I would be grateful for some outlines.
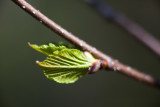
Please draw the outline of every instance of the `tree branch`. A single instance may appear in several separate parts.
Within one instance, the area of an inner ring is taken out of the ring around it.
[[[121,13],[113,9],[112,7],[97,0],[85,0],[87,3],[91,5],[99,11],[103,16],[119,25],[128,32],[134,36],[132,37],[134,37],[140,41],[140,42],[147,47],[153,52],[160,58],[160,42],[152,35],[148,32],[146,31],[141,27]]]
[[[44,15],[33,7],[28,3],[24,0],[11,0],[14,2],[31,15],[46,26],[59,35],[72,43],[77,46],[84,50],[85,50],[91,53],[97,58],[107,61],[108,65],[108,68],[112,70],[117,71],[125,75],[140,81],[149,85],[152,86],[158,87],[160,90],[160,85],[159,81],[155,79],[149,75],[142,73],[137,70],[125,65],[121,63],[116,60],[115,60],[109,56],[105,54],[81,40],[77,37],[67,31],[51,20]]]

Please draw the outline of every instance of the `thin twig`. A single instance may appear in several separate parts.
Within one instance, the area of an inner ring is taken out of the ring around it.
[[[77,37],[67,31],[51,20],[44,15],[39,11],[37,10],[24,0],[11,0],[14,2],[31,15],[46,26],[55,32],[62,37],[66,39],[77,46],[84,50],[88,51],[94,55],[97,58],[107,61],[108,65],[108,68],[115,71],[115,70],[118,71],[123,74],[130,77],[140,81],[149,85],[152,86],[158,87],[160,90],[160,83],[155,79],[149,75],[142,73],[137,70],[133,69],[132,68],[125,65],[121,63],[116,60],[113,59],[109,56],[105,54],[93,47],[89,45],[85,42],[81,40]]]
[[[146,46],[159,57],[160,57],[160,42],[152,35],[148,32],[146,31],[141,27],[130,19],[126,17],[126,16],[112,8],[112,7],[99,1],[100,0],[85,0],[86,2],[90,4],[100,12],[103,16],[112,21],[118,24],[119,25],[131,34],[141,42]]]

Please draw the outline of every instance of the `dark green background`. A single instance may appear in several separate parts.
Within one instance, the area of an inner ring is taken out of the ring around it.
[[[160,91],[154,88],[150,87],[118,73],[113,72],[101,71],[93,75],[88,75],[82,78],[76,83],[67,85],[59,84],[51,80],[46,79],[41,70],[35,63],[36,59],[41,61],[46,57],[27,46],[27,42],[42,44],[57,41],[66,41],[45,27],[22,10],[10,0],[0,0],[0,44],[1,48],[0,55],[0,107],[118,107],[160,107]],[[65,28],[85,41],[111,56],[126,64],[157,77],[160,77],[160,60],[151,52],[137,41],[129,34],[119,27],[108,21],[102,16],[89,6],[82,0],[28,0],[29,2],[43,13]],[[160,0],[103,0],[108,3],[113,7],[125,14],[151,33],[158,39],[160,39]]]

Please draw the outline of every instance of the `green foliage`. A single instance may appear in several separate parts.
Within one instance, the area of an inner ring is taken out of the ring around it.
[[[79,79],[81,77],[88,73],[88,70],[91,65],[96,59],[93,58],[92,55],[87,52],[83,52],[79,50],[75,49],[70,49],[62,45],[58,45],[58,46],[51,43],[47,44],[49,45],[43,45],[39,46],[34,44],[29,44],[32,48],[42,53],[47,55],[48,57],[42,62],[37,61],[38,66],[44,71],[44,75],[49,79],[55,80],[56,82],[60,83],[64,83],[68,84],[69,83],[73,83]]]

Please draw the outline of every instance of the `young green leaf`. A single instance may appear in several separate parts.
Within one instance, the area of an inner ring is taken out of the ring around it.
[[[40,46],[33,44],[29,44],[32,48],[42,53],[47,55],[48,57],[42,62],[37,61],[38,66],[44,71],[44,75],[49,79],[55,80],[56,82],[61,83],[66,83],[66,84],[70,83],[74,83],[76,81],[81,77],[88,73],[89,68],[91,67],[92,63],[96,61],[96,60],[91,54],[87,52],[83,52],[79,50],[75,49],[68,49],[67,47],[63,46],[58,46],[51,43],[48,44],[50,45],[40,45]]]

